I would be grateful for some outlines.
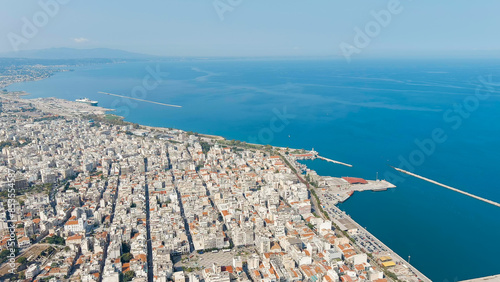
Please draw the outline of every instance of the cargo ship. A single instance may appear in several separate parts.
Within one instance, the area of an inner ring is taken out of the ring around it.
[[[84,103],[92,106],[96,106],[98,105],[98,101],[94,101],[89,99],[90,98],[79,98],[81,99],[76,99],[76,102]]]

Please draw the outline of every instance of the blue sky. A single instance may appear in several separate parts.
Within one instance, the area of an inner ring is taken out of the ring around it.
[[[339,46],[342,42],[354,46],[355,28],[364,29],[374,18],[371,11],[387,10],[388,3],[395,0],[346,1],[334,0],[242,0],[229,11],[225,12],[223,21],[214,7],[214,2],[229,4],[238,0],[150,0],[146,1],[116,0],[99,1],[95,0],[63,0],[69,3],[59,5],[60,10],[30,38],[18,45],[19,49],[37,49],[55,47],[96,48],[100,47],[121,49],[129,51],[166,56],[340,56],[342,52]],[[381,28],[360,53],[364,56],[379,55],[388,56],[430,54],[466,54],[470,52],[490,52],[500,50],[500,37],[498,37],[500,2],[496,0],[471,1],[461,0],[400,0],[401,13],[391,15],[390,23]],[[22,35],[23,17],[33,22],[33,17],[43,10],[37,1],[14,1],[0,0],[0,53],[14,50],[8,34]],[[59,0],[41,0],[41,2],[63,1]]]

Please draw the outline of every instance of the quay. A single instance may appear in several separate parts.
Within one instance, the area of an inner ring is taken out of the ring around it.
[[[387,254],[394,259],[394,261],[408,269],[411,270],[418,280],[424,282],[432,282],[432,280],[430,279],[408,262],[404,259],[375,236],[369,232],[363,227],[349,216],[346,213],[336,206],[332,206],[331,213],[330,213],[334,218],[340,214],[345,215],[344,220],[345,219],[344,223],[353,226],[357,228],[359,233],[363,233],[370,236],[375,242],[387,250]]]
[[[324,195],[328,194],[327,198],[329,202],[335,204],[342,203],[348,199],[352,196],[354,192],[373,191],[384,191],[391,188],[395,188],[396,186],[389,182],[385,180],[365,180],[360,178],[346,177],[340,178],[332,177],[326,176],[328,177],[322,177],[322,180],[318,183],[320,183],[319,193],[324,194]]]

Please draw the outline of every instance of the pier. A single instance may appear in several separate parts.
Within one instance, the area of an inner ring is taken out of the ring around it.
[[[500,281],[500,274],[498,275],[497,275],[485,277],[473,279],[460,281],[461,282],[491,282]]]
[[[318,155],[317,158],[324,160],[328,162],[332,162],[333,163],[338,164],[349,167],[352,167],[352,165],[337,161],[323,157]]]
[[[500,203],[495,202],[478,196],[472,194],[452,187],[438,182],[418,175],[404,170],[399,168],[394,167],[390,166],[393,168],[398,171],[406,174],[426,181],[440,186],[445,188],[462,194],[473,198],[487,203],[495,206],[500,207]]]
[[[111,93],[103,92],[98,92],[98,93],[111,96],[114,96],[127,99],[135,100],[139,101],[144,102],[161,105],[164,106],[173,107],[182,108],[182,106],[169,104],[162,103],[153,101],[136,98],[132,97],[115,94]]]

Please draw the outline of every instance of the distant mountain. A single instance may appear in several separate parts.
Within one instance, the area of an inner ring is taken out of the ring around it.
[[[103,48],[87,49],[63,48],[51,48],[47,49],[25,50],[16,52],[0,53],[0,58],[17,58],[40,59],[123,59],[134,60],[157,59],[162,57],[143,54],[114,49]]]

